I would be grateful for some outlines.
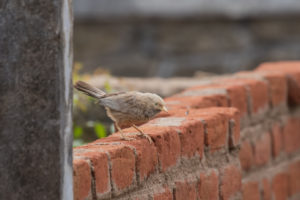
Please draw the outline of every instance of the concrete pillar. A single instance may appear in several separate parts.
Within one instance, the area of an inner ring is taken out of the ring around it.
[[[72,22],[71,1],[65,0],[0,0],[0,7],[0,199],[11,200],[42,200],[73,199],[72,192],[72,124],[71,116],[72,98],[71,82],[72,50]]]

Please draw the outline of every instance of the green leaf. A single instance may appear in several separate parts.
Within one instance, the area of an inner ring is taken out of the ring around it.
[[[104,125],[98,122],[96,124],[95,122],[94,129],[96,134],[98,138],[102,138],[107,136],[105,127],[104,126]]]
[[[82,136],[83,132],[83,131],[82,127],[75,125],[74,128],[73,135],[75,139],[80,138]]]

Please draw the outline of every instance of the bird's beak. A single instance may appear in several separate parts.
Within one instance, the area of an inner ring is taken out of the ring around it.
[[[168,113],[168,110],[165,105],[164,107],[163,105],[162,110]]]

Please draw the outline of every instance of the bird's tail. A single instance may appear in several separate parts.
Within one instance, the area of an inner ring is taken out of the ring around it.
[[[76,89],[84,93],[89,96],[96,98],[102,98],[106,93],[99,89],[93,86],[92,86],[87,83],[82,81],[78,81],[74,86]]]

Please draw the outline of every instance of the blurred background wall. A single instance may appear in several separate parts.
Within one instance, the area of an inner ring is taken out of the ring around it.
[[[178,76],[189,76],[200,70],[217,73],[226,73],[253,68],[263,61],[292,60],[300,59],[300,0],[254,0],[250,1],[242,0],[187,0],[183,1],[167,0],[73,0],[75,20],[74,33],[74,60],[83,64],[85,72],[92,72],[98,67],[108,69],[111,74],[119,76],[159,76],[163,77]]]

